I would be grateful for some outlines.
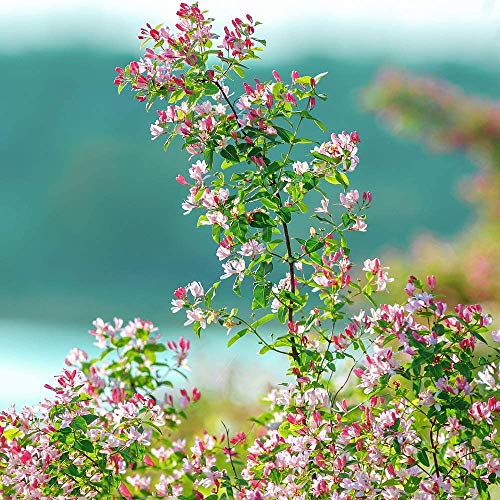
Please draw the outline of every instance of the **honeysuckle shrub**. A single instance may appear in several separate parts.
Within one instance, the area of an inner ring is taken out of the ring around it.
[[[396,134],[420,141],[435,151],[457,151],[466,153],[477,166],[473,176],[463,180],[460,192],[462,198],[473,204],[474,214],[473,220],[463,232],[451,240],[444,241],[441,235],[420,235],[414,243],[411,257],[391,255],[391,267],[401,276],[409,269],[415,274],[427,269],[440,276],[440,289],[449,299],[459,302],[480,301],[494,312],[500,311],[500,268],[497,264],[500,253],[500,103],[469,94],[446,81],[434,78],[413,75],[402,71],[383,71],[362,93],[362,102],[367,110],[376,114],[384,125],[389,127]]]
[[[4,410],[0,420],[0,485],[4,498],[57,498],[304,499],[309,498],[336,499],[373,498],[396,499],[487,498],[489,487],[499,480],[500,463],[496,427],[500,410],[498,392],[499,331],[492,329],[492,318],[477,304],[448,307],[437,292],[434,275],[422,281],[411,275],[405,288],[408,298],[403,304],[379,304],[391,278],[379,259],[372,256],[356,267],[350,259],[349,233],[367,230],[366,213],[373,195],[350,188],[350,176],[358,164],[358,132],[329,133],[319,140],[302,136],[301,124],[314,121],[322,135],[327,129],[313,114],[316,103],[327,98],[319,91],[324,73],[311,77],[295,71],[286,79],[274,70],[270,81],[244,80],[248,62],[256,58],[265,43],[254,36],[258,24],[250,15],[232,20],[219,37],[212,30],[212,19],[196,5],[181,4],[175,28],[146,25],[140,36],[147,48],[143,58],[117,70],[116,84],[121,92],[127,85],[149,110],[156,106],[157,119],[151,126],[152,139],[163,140],[166,147],[177,143],[189,153],[191,167],[176,178],[186,195],[183,213],[198,212],[198,226],[208,226],[213,240],[214,261],[221,261],[221,280],[207,285],[194,280],[174,290],[171,306],[203,341],[211,324],[227,330],[229,347],[247,334],[255,337],[262,354],[273,352],[289,360],[285,381],[268,394],[269,411],[253,418],[258,437],[225,427],[220,436],[208,431],[188,442],[172,437],[182,430],[185,407],[201,396],[196,388],[172,389],[172,376],[186,368],[187,340],[163,341],[151,323],[137,319],[126,325],[97,320],[92,331],[103,354],[95,359],[76,349],[66,359],[67,368],[48,388],[54,395],[36,407]],[[229,282],[236,294],[249,295],[247,310],[218,303],[217,289]],[[301,235],[294,223],[301,214],[311,214],[310,232]],[[318,207],[308,207],[316,194],[322,197]]]

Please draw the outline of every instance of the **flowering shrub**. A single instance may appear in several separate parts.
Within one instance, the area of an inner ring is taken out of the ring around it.
[[[350,175],[358,165],[358,132],[331,133],[323,143],[301,136],[301,123],[310,119],[324,132],[327,128],[311,114],[318,100],[327,98],[317,90],[325,73],[312,77],[293,72],[287,81],[275,70],[270,81],[244,83],[240,92],[231,79],[244,78],[246,62],[256,57],[264,42],[253,36],[257,24],[250,15],[233,21],[220,38],[213,33],[210,18],[195,5],[181,4],[175,30],[147,25],[139,36],[149,45],[143,58],[117,70],[119,91],[128,85],[149,109],[158,101],[157,119],[151,127],[152,139],[163,139],[167,148],[177,137],[193,159],[187,175],[179,174],[176,179],[186,190],[184,213],[199,212],[198,225],[210,227],[221,268],[221,280],[207,287],[196,281],[176,289],[172,297],[172,312],[183,314],[198,336],[212,323],[227,329],[230,346],[246,335],[255,335],[263,354],[273,351],[289,359],[288,380],[269,394],[269,411],[253,420],[260,427],[257,439],[227,428],[220,437],[206,432],[188,445],[172,437],[187,404],[199,398],[199,391],[182,389],[178,401],[171,395],[169,374],[184,368],[189,344],[183,339],[162,343],[151,323],[137,320],[124,328],[120,320],[111,325],[98,320],[92,333],[104,353],[94,361],[75,349],[66,360],[69,368],[57,380],[54,399],[32,408],[2,412],[0,434],[0,482],[5,498],[156,497],[195,499],[417,498],[422,499],[488,497],[488,487],[499,480],[500,462],[495,426],[500,410],[498,391],[500,332],[491,330],[492,318],[477,304],[449,308],[435,293],[436,280],[432,275],[423,283],[411,275],[406,287],[407,303],[378,306],[375,300],[393,280],[378,258],[368,258],[356,274],[347,240],[350,231],[367,231],[366,213],[373,195],[350,188]],[[216,290],[227,279],[236,294],[246,293],[242,282],[252,285],[251,311],[217,305]],[[311,213],[315,226],[305,235],[292,235],[293,222],[300,213]],[[362,299],[370,310],[353,314],[352,306]],[[322,196],[318,208],[309,209],[314,192]],[[169,363],[159,357],[163,351],[175,355]]]
[[[392,267],[398,270],[398,274],[410,269],[415,273],[430,268],[439,273],[441,290],[450,298],[458,302],[481,300],[496,312],[500,310],[500,270],[496,263],[500,255],[500,169],[500,150],[498,146],[500,137],[500,103],[469,95],[447,82],[427,77],[419,77],[399,71],[385,71],[363,92],[363,102],[368,110],[377,114],[395,133],[421,140],[435,150],[456,150],[466,152],[479,168],[473,177],[463,182],[462,197],[473,204],[475,211],[474,221],[465,232],[449,242],[434,236],[422,235],[415,242],[411,259],[392,259]]]

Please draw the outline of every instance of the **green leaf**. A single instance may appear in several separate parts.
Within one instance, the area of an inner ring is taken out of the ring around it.
[[[256,329],[262,325],[276,318],[276,314],[274,313],[270,313],[260,318],[251,324],[252,329]]]
[[[263,241],[268,242],[270,242],[272,238],[272,231],[271,227],[264,227],[262,231],[262,237]]]
[[[267,214],[263,212],[256,212],[252,214],[250,226],[258,228],[272,227],[277,225],[275,221]]]
[[[336,159],[322,154],[317,151],[312,151],[311,153],[313,157],[319,159],[328,163],[336,163],[337,161]]]
[[[418,451],[417,456],[418,461],[422,464],[427,467],[430,465],[429,459],[426,452],[422,449]]]
[[[6,430],[5,430],[2,435],[8,440],[11,440],[22,435],[22,431],[20,429],[16,428],[11,428]]]
[[[279,209],[279,205],[275,201],[271,199],[269,194],[267,192],[265,196],[264,194],[260,199],[261,202],[265,207],[275,211]]]
[[[75,430],[80,430],[84,432],[88,431],[87,430],[87,423],[85,419],[81,416],[76,416],[73,420],[70,425],[71,428]]]
[[[77,448],[88,453],[93,453],[94,451],[94,447],[92,443],[88,440],[84,439],[82,440],[77,440],[75,444],[76,449]]]
[[[225,170],[226,169],[238,163],[240,163],[239,162],[228,160],[227,159],[223,161],[221,165],[221,169]]]
[[[315,142],[311,140],[306,138],[295,138],[292,140],[292,144],[309,144]]]
[[[86,415],[82,415],[82,417],[86,422],[89,425],[99,418],[97,415],[92,414],[88,414]]]
[[[289,131],[281,127],[277,126],[275,126],[276,131],[279,136],[284,142],[289,144],[292,143],[292,142],[294,138],[293,134]]]
[[[296,79],[296,82],[302,85],[305,85],[310,84],[311,76],[303,76]]]
[[[220,151],[221,156],[226,159],[236,163],[239,163],[240,161],[238,153],[234,145],[230,144]]]
[[[307,253],[309,254],[314,252],[318,250],[324,246],[324,242],[317,238],[312,238],[308,240],[307,241],[305,247]]]
[[[234,72],[241,78],[245,78],[245,72],[240,66],[236,66],[236,64],[233,68]]]
[[[325,177],[326,181],[332,184],[340,184],[346,189],[347,189],[349,185],[349,181],[347,176],[343,173],[335,171],[333,175],[329,175]]]
[[[238,332],[228,341],[227,346],[227,347],[231,347],[233,344],[250,332],[250,328],[246,328]]]
[[[259,283],[254,286],[252,305],[251,304],[252,310],[258,309],[266,307],[267,303],[266,296],[266,292],[267,284],[261,284]]]
[[[212,168],[213,164],[213,159],[214,151],[211,149],[208,148],[204,150],[204,158],[206,163],[209,168]]]
[[[283,207],[278,210],[277,209],[277,213],[280,218],[280,220],[286,224],[288,224],[292,219],[291,213],[289,208],[285,207]]]
[[[211,83],[206,84],[203,91],[205,95],[214,95],[218,93],[219,93],[219,89],[215,84],[210,82]]]
[[[319,127],[321,131],[326,132],[327,128],[320,120],[314,119],[314,123]]]

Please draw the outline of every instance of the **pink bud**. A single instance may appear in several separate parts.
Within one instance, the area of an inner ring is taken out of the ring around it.
[[[309,101],[309,108],[312,109],[314,108],[316,104],[316,100],[315,97],[311,97]]]
[[[190,341],[185,339],[181,336],[179,340],[179,345],[182,351],[188,351],[190,347]]]
[[[243,83],[245,90],[246,94],[248,95],[252,95],[254,92],[253,88],[247,83],[245,82]]]
[[[190,186],[184,177],[184,176],[179,174],[179,175],[176,176],[176,180],[179,184],[187,186]]]
[[[149,455],[145,455],[144,460],[144,464],[149,466],[154,467],[155,464],[154,463],[150,457]]]
[[[295,84],[296,81],[299,77],[299,75],[298,71],[294,70],[293,70],[291,74],[292,84]]]
[[[273,70],[272,73],[273,77],[275,78],[276,82],[281,82],[281,78],[279,74],[276,70]]]
[[[122,482],[121,482],[119,487],[119,491],[122,496],[127,499],[131,499],[133,500],[133,496],[132,495],[125,484]]]
[[[430,289],[430,290],[434,290],[436,286],[437,282],[436,277],[433,275],[429,276],[427,276],[427,283]]]
[[[139,63],[136,61],[134,61],[129,64],[129,67],[131,75],[138,74],[139,72]]]
[[[272,94],[268,93],[266,93],[266,106],[269,110],[272,107],[273,103],[273,98]]]
[[[353,131],[352,133],[351,131],[350,137],[351,141],[355,143],[359,143],[360,141],[359,135],[357,131]]]
[[[363,192],[362,197],[363,200],[366,204],[367,205],[371,203],[372,201],[372,193],[368,191],[367,192]]]
[[[192,389],[192,393],[193,401],[198,401],[200,399],[201,395],[200,391],[196,388],[196,387]]]
[[[405,291],[410,297],[413,296],[416,289],[415,284],[414,286],[413,282],[409,281],[406,286],[405,289]]]
[[[287,92],[285,95],[286,100],[292,104],[292,105],[296,106],[297,104],[297,102],[295,98],[291,92]]]
[[[175,290],[174,295],[176,298],[181,299],[185,299],[187,296],[187,290],[183,287],[179,287],[179,288]]]
[[[263,158],[254,156],[251,156],[252,161],[257,165],[262,167],[264,165],[264,161]]]

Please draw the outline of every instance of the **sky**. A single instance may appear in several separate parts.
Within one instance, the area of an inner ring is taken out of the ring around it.
[[[497,61],[500,54],[500,0],[316,0],[312,2],[275,0],[232,1],[206,0],[200,6],[209,9],[211,15],[217,19],[230,19],[248,12],[266,25],[266,37],[272,46],[271,54],[292,56],[297,52],[309,51],[311,44],[329,48],[338,55],[349,57],[370,57],[377,54],[385,54],[395,58],[450,59],[471,62]],[[161,0],[21,0],[0,0],[0,51],[21,52],[31,48],[41,48],[79,42],[91,45],[106,46],[114,50],[129,50],[137,45],[136,35],[139,27],[149,21],[155,24],[173,20],[178,2]]]

